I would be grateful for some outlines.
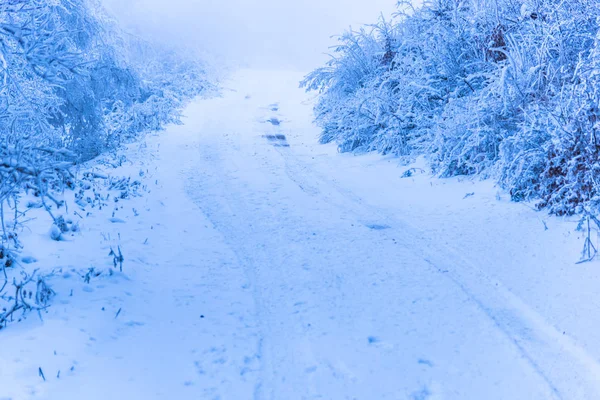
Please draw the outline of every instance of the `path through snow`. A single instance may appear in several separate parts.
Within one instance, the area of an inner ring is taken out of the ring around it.
[[[503,284],[489,264],[482,265],[476,249],[464,251],[459,234],[442,240],[394,207],[366,197],[360,190],[373,182],[354,183],[347,159],[315,144],[317,131],[310,124],[311,105],[296,87],[301,74],[274,71],[247,71],[237,74],[221,98],[199,101],[187,108],[187,122],[152,140],[159,157],[153,161],[158,187],[145,201],[148,214],[121,233],[132,256],[129,277],[102,281],[72,301],[61,295],[43,323],[18,326],[0,334],[0,400],[5,386],[11,399],[220,399],[225,400],[362,399],[436,399],[600,399],[600,367],[584,333],[572,336],[557,327],[552,310],[545,312],[516,286]],[[43,362],[46,370],[68,370],[75,361],[77,368],[57,379],[40,382],[33,367]],[[380,181],[380,191],[390,191],[401,202],[402,193]],[[124,310],[117,318],[106,312],[106,307]],[[366,156],[361,163],[372,162],[373,156]]]

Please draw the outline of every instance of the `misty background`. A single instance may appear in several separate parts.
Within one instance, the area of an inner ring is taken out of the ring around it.
[[[262,0],[103,0],[108,8],[121,22],[128,31],[170,44],[175,44],[213,55],[228,62],[254,67],[292,68],[307,71],[320,65],[328,59],[328,48],[337,42],[331,36],[341,34],[351,26],[356,29],[362,25],[375,22],[380,14],[390,17],[396,8],[396,0],[310,0],[298,1]]]

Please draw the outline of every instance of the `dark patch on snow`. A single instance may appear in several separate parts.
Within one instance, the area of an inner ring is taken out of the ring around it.
[[[419,359],[418,362],[418,364],[425,365],[429,367],[433,367],[433,363],[430,361],[426,359]]]
[[[281,122],[278,118],[275,117],[273,117],[266,121],[266,122],[270,123],[274,126],[278,126],[281,125],[282,120]]]
[[[274,112],[280,111],[279,110],[279,105],[278,103],[274,103],[274,104],[269,105],[269,109]]]
[[[263,135],[263,137],[271,141],[282,141],[286,140],[286,136],[282,134],[270,135],[270,134],[268,135]]]
[[[407,170],[402,174],[401,178],[406,178],[411,177],[417,173],[421,173],[422,174],[426,172],[423,169],[419,168],[411,168]]]
[[[427,387],[423,387],[420,391],[414,392],[411,396],[411,400],[425,400],[429,399],[432,394]]]
[[[203,368],[201,363],[199,361],[195,361],[194,364],[196,368],[196,371],[198,375],[205,375],[206,373],[206,372]]]
[[[367,224],[366,227],[373,230],[384,230],[392,228],[388,225],[382,224]]]
[[[289,143],[287,143],[287,139],[285,135],[281,134],[269,134],[267,135],[263,135],[262,137],[267,139],[268,141],[272,143],[274,147],[290,147]]]
[[[26,256],[22,258],[21,261],[26,264],[32,264],[37,262],[37,259],[31,256]]]
[[[374,336],[369,336],[368,339],[368,343],[370,344],[374,344],[380,342],[380,339]]]
[[[286,140],[286,136],[282,134],[278,134],[274,136],[276,137],[275,138],[279,140],[284,140],[284,141]]]
[[[130,327],[140,327],[145,325],[145,323],[136,321],[130,321],[126,322],[126,325]]]

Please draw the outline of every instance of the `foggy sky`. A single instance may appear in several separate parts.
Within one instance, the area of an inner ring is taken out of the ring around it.
[[[290,67],[303,70],[309,70],[318,66],[328,58],[324,54],[335,41],[330,37],[341,33],[350,26],[357,28],[364,23],[374,23],[382,12],[389,17],[395,9],[396,0],[104,0],[108,8],[123,24],[127,29],[145,36],[152,36],[168,43],[189,46],[215,54],[231,62],[242,62],[252,66],[265,67]]]

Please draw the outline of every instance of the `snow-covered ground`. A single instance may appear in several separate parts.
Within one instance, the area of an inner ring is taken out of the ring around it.
[[[38,262],[28,268],[57,271],[49,281],[57,295],[50,309],[0,331],[0,400],[159,399],[283,400],[304,399],[431,399],[566,399],[600,399],[600,274],[597,262],[576,265],[583,242],[573,220],[551,218],[513,202],[489,181],[431,178],[423,162],[401,167],[397,159],[372,155],[337,154],[334,145],[316,145],[317,129],[311,124],[311,101],[297,86],[303,74],[283,71],[240,71],[229,81],[220,98],[199,100],[187,108],[185,123],[130,147],[126,164],[110,173],[136,176],[147,188],[144,194],[96,212],[81,222],[81,232],[58,243],[49,239],[47,221],[34,221],[22,239]],[[93,267],[102,272],[113,264],[108,252],[120,244],[125,258],[123,273],[104,274],[84,282],[80,274]],[[413,176],[402,178],[407,169],[417,167]]]

